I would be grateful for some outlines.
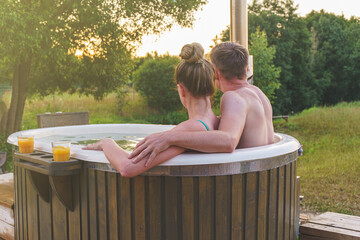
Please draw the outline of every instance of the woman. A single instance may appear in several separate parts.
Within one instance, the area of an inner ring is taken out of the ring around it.
[[[212,64],[204,58],[204,50],[199,43],[192,43],[184,46],[181,51],[180,56],[182,60],[177,67],[175,73],[175,78],[177,83],[177,87],[180,99],[183,105],[188,111],[189,120],[185,121],[175,127],[170,131],[205,131],[217,129],[219,123],[218,119],[211,109],[211,97],[215,90],[215,73]],[[128,159],[129,153],[119,147],[115,141],[111,139],[104,139],[96,143],[90,144],[82,149],[93,150],[102,150],[109,161],[120,173],[123,177],[133,177],[142,173],[153,167],[162,163],[184,152],[185,149],[178,147],[171,147],[159,154],[152,163],[148,162],[146,157],[143,161],[135,163]]]

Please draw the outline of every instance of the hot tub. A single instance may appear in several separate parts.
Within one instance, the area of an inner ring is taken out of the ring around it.
[[[102,152],[82,150],[80,145],[72,145],[72,159],[67,163],[52,162],[50,141],[66,139],[77,143],[85,139],[110,137],[136,140],[149,134],[170,129],[174,126],[166,125],[119,124],[103,124],[36,129],[14,133],[8,139],[9,143],[17,145],[16,138],[19,134],[27,133],[35,135],[35,153],[31,154],[14,153],[15,188],[16,196],[15,220],[17,239],[45,239],[205,239],[295,239],[298,195],[298,186],[296,182],[296,161],[300,144],[294,137],[276,133],[276,143],[267,146],[238,150],[230,154],[218,153],[214,154],[184,153],[134,178],[123,178],[109,163]]]

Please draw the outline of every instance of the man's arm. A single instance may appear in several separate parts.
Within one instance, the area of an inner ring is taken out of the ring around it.
[[[184,148],[176,147],[171,147],[167,149],[159,154],[151,161],[148,160],[150,156],[146,156],[142,161],[135,163],[128,159],[129,153],[124,150],[112,139],[104,139],[94,144],[90,144],[82,149],[89,150],[102,150],[112,166],[118,170],[122,176],[127,177],[133,177],[138,175],[148,170],[149,169],[162,163],[184,152],[185,150]],[[172,131],[186,130],[190,130],[197,131],[201,130],[203,127],[199,122],[195,121],[187,121],[182,123],[175,127]]]
[[[240,97],[234,92],[226,92],[223,96],[221,103],[221,119],[218,131],[217,130],[205,132],[173,131],[164,132],[151,135],[142,140],[136,147],[130,156],[136,163],[149,154],[150,154],[150,160],[158,154],[171,146],[176,146],[203,152],[231,152],[235,150],[238,144],[245,125],[247,113],[247,105],[244,99]]]

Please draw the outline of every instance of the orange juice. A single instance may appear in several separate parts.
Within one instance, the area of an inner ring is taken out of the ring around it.
[[[32,137],[18,136],[18,140],[19,152],[22,153],[33,153],[34,147],[34,137]]]
[[[64,146],[56,146],[52,148],[54,161],[68,161],[70,157],[70,147]]]

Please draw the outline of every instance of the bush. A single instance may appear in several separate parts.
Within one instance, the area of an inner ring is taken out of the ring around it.
[[[176,57],[165,55],[167,56],[160,56],[153,59],[148,59],[133,73],[133,77],[135,90],[139,92],[147,101],[149,107],[159,110],[161,112],[176,111],[182,107],[176,88],[176,84],[174,80],[174,76],[176,65],[179,63],[180,59]]]

